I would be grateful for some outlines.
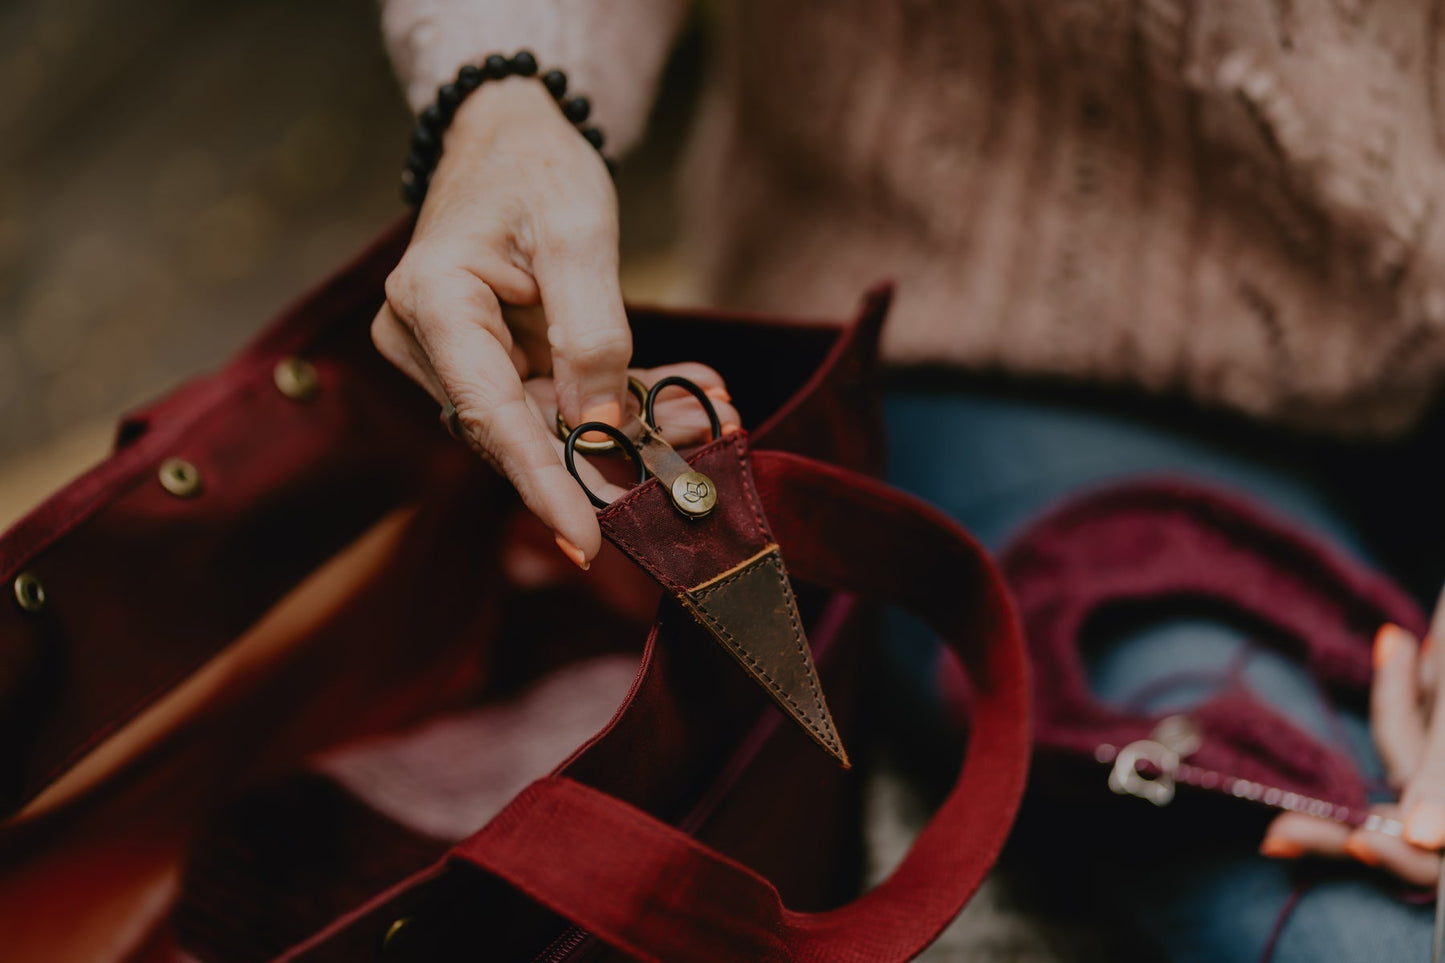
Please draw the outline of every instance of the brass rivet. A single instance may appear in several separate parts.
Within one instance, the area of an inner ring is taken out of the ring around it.
[[[170,494],[183,498],[193,497],[200,492],[202,485],[201,473],[195,465],[183,459],[173,457],[165,460],[160,466],[158,476],[161,484]]]
[[[297,401],[305,401],[315,397],[320,387],[319,375],[312,364],[300,357],[288,357],[279,361],[274,368],[273,376],[277,388],[287,397]]]
[[[688,471],[676,476],[671,487],[671,495],[675,506],[688,517],[700,518],[710,513],[717,503],[717,497],[715,485],[709,477],[697,471]]]
[[[393,921],[387,929],[381,941],[381,950],[384,955],[394,955],[405,951],[408,935],[412,922],[412,917],[404,916]]]
[[[17,602],[24,611],[32,613],[37,613],[45,607],[47,600],[47,595],[43,584],[37,576],[29,572],[23,572],[16,577],[13,584],[14,595]]]

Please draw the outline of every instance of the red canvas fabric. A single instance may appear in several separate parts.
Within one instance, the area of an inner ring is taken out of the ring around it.
[[[1119,803],[1109,792],[1099,754],[1147,738],[1159,719],[1101,703],[1089,690],[1083,660],[1088,645],[1101,643],[1102,620],[1135,614],[1159,619],[1174,613],[1213,617],[1241,627],[1259,642],[1300,660],[1325,692],[1362,710],[1368,702],[1373,634],[1387,621],[1424,633],[1426,617],[1405,590],[1298,527],[1219,487],[1179,479],[1152,478],[1115,485],[1071,499],[1021,533],[1003,554],[1003,566],[1024,617],[1038,691],[1034,709],[1040,789],[1078,801]],[[1185,762],[1212,775],[1180,788],[1181,802],[1202,794],[1264,813],[1283,804],[1357,826],[1368,816],[1365,778],[1344,748],[1324,744],[1236,683],[1227,687],[1187,714],[1200,725],[1203,741]]]
[[[793,325],[774,319],[632,310],[639,366],[699,358],[726,376],[751,435],[736,434],[696,453],[723,487],[724,505],[712,526],[682,523],[654,482],[603,513],[604,530],[627,514],[630,547],[662,581],[687,579],[689,559],[720,563],[774,536],[793,574],[819,673],[846,740],[857,732],[868,645],[866,601],[895,603],[933,622],[959,655],[976,690],[975,731],[957,789],[890,881],[853,902],[859,784],[778,714],[762,692],[679,606],[664,601],[650,629],[632,614],[659,594],[619,551],[606,552],[587,579],[527,593],[507,584],[498,556],[534,528],[507,487],[444,432],[429,401],[377,358],[367,335],[385,277],[406,243],[403,225],[287,312],[223,370],[195,381],[123,423],[115,454],[0,537],[0,579],[35,572],[51,597],[40,613],[0,605],[0,729],[9,755],[0,777],[6,815],[40,800],[46,811],[0,826],[0,888],[15,896],[0,911],[15,959],[68,959],[60,949],[122,910],[132,849],[149,842],[182,861],[174,911],[105,944],[106,959],[374,959],[399,920],[405,919],[414,959],[574,959],[567,947],[660,960],[905,960],[956,914],[998,851],[1022,790],[1028,730],[1022,641],[1000,578],[982,552],[942,515],[866,477],[882,463],[874,354],[889,295],[875,291],[852,325]],[[318,777],[284,777],[312,753],[513,692],[557,666],[607,650],[637,652],[639,675],[617,715],[563,764],[457,845],[405,833]],[[258,632],[288,639],[288,646],[61,803],[47,795],[112,735],[127,736]],[[318,395],[299,401],[276,389],[276,364],[301,356],[320,374]],[[195,463],[204,481],[195,498],[176,498],[156,481],[159,464],[174,456]]]

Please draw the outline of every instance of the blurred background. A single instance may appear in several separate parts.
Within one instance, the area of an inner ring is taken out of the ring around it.
[[[404,210],[397,189],[411,121],[381,44],[376,0],[3,0],[0,6],[0,517],[2,527],[105,453],[116,417],[230,355],[280,307],[333,269]],[[683,132],[702,47],[695,24],[675,54],[649,139],[621,173],[625,289],[632,298],[654,301],[666,288],[672,224],[671,161]]]

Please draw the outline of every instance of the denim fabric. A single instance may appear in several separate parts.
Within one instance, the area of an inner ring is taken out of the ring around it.
[[[997,549],[1032,518],[1069,494],[1133,476],[1170,474],[1229,487],[1368,561],[1363,539],[1308,471],[1232,451],[1227,443],[1175,433],[1125,416],[980,393],[893,390],[887,399],[892,481],[945,509],[991,548]],[[1190,864],[1145,865],[1117,874],[1098,866],[1098,882],[1172,959],[1184,963],[1261,960],[1278,922],[1284,920],[1273,950],[1272,963],[1353,963],[1429,959],[1432,910],[1400,902],[1388,882],[1361,867],[1341,863],[1338,873],[1297,896],[1289,865],[1256,854],[1257,840],[1241,840],[1237,849],[1194,858]],[[1238,678],[1285,714],[1324,739],[1349,747],[1369,775],[1380,772],[1364,720],[1329,705],[1309,675],[1293,660],[1253,645],[1238,629],[1201,619],[1181,619],[1145,628],[1112,643],[1087,666],[1091,683],[1101,699],[1148,710],[1187,709],[1231,677]],[[891,658],[923,699],[930,698],[935,648],[919,627],[898,622],[891,626]]]

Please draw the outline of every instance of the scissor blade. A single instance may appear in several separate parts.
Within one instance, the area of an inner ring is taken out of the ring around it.
[[[751,559],[705,583],[688,590],[682,598],[688,608],[788,716],[845,768],[851,766],[825,699],[778,546],[770,545]]]

